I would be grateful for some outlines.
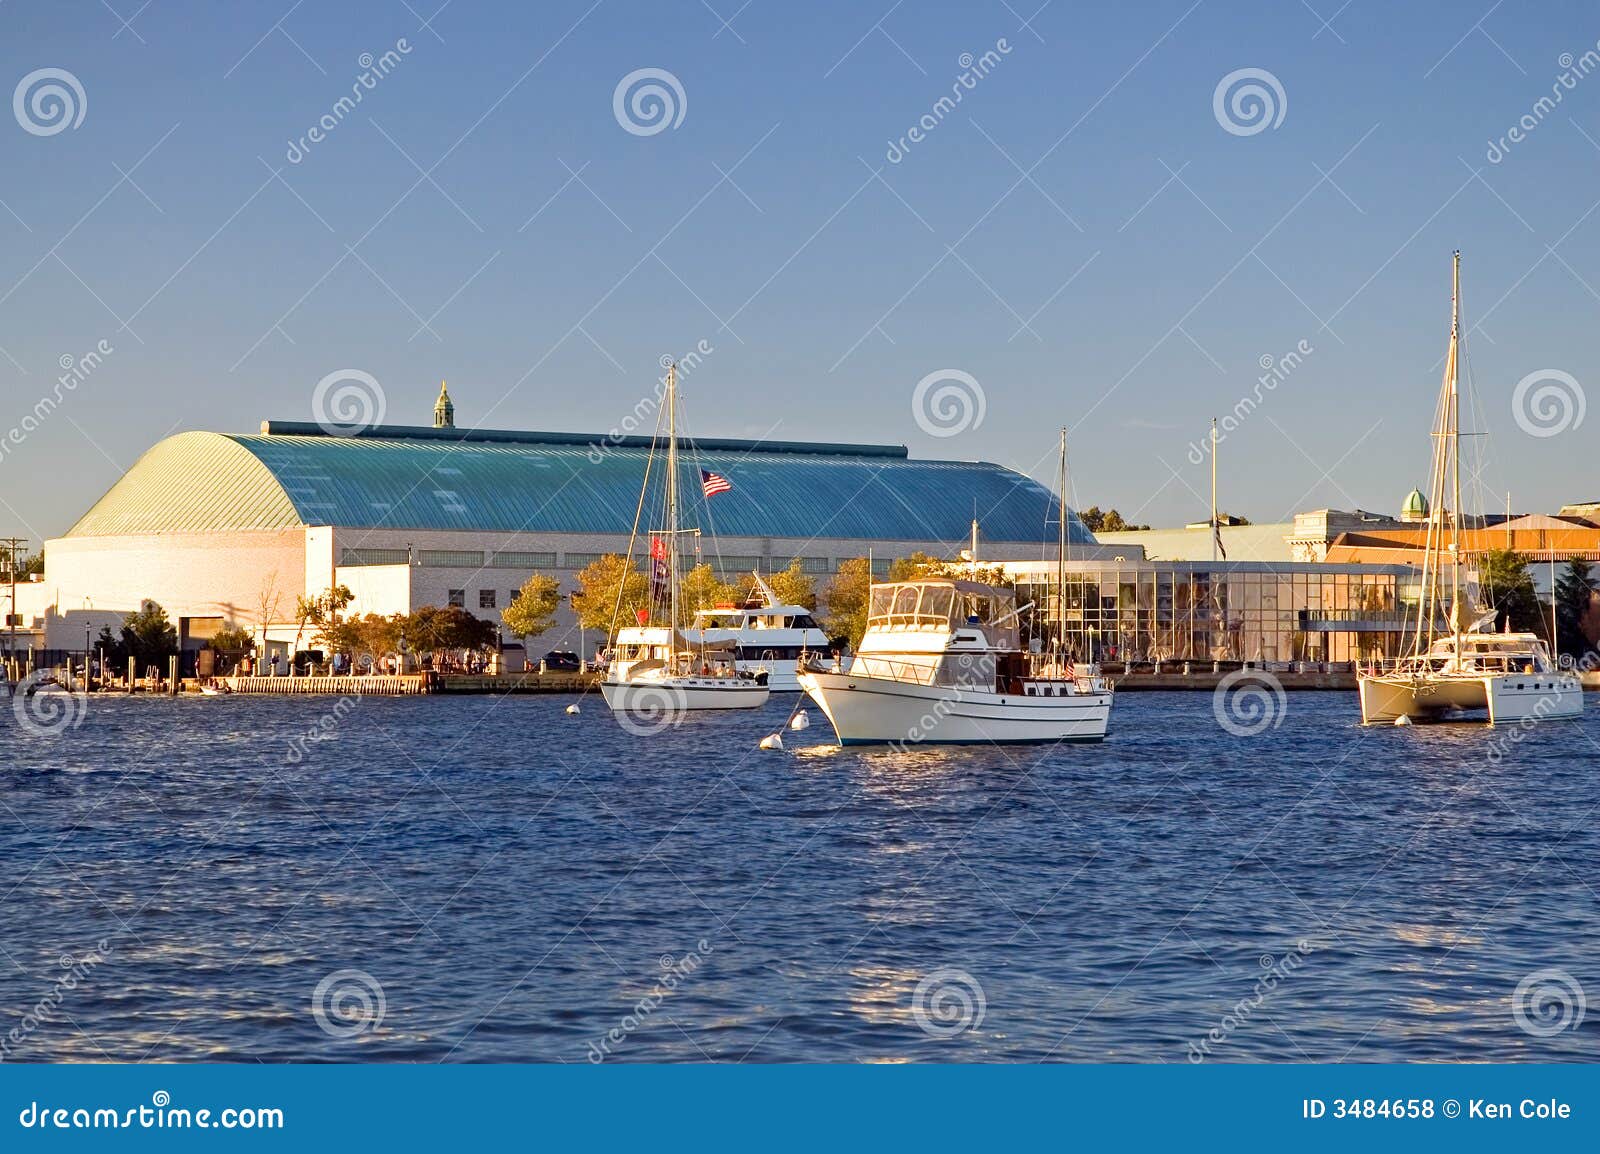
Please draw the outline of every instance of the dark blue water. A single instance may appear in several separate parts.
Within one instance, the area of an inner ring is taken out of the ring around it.
[[[1359,729],[1354,694],[1291,694],[1281,726],[1247,738],[1221,731],[1206,693],[1126,694],[1115,704],[1113,738],[1101,746],[838,751],[821,715],[780,754],[755,749],[793,702],[775,699],[765,715],[704,715],[651,737],[622,732],[596,697],[570,718],[567,698],[367,699],[335,716],[332,699],[96,699],[76,730],[37,738],[0,716],[0,1040],[12,1060],[1006,1060],[1564,1060],[1600,1058],[1600,1005],[1573,1026],[1581,986],[1600,999],[1600,715],[1537,727],[1519,741],[1478,726]],[[1554,968],[1544,998],[1514,997],[1524,977]],[[326,716],[325,740],[294,741]]]

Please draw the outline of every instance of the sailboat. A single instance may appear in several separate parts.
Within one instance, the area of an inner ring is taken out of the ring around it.
[[[828,717],[841,745],[884,743],[899,746],[915,744],[1098,742],[1106,736],[1114,692],[1092,666],[1078,670],[1058,647],[1046,661],[1021,649],[1017,618],[1028,606],[1016,607],[1014,592],[977,581],[977,525],[974,521],[970,580],[938,577],[870,586],[867,629],[848,669],[807,669],[799,675],[800,684]],[[1068,537],[1065,491],[1065,433],[1063,429],[1060,552],[1058,562],[1061,602],[1065,605],[1065,560]]]
[[[1460,251],[1453,258],[1451,337],[1434,429],[1435,442],[1430,487],[1434,515],[1428,525],[1418,617],[1407,655],[1390,671],[1362,671],[1357,677],[1363,723],[1404,723],[1414,720],[1438,720],[1485,710],[1490,724],[1577,717],[1583,712],[1582,685],[1576,674],[1558,669],[1544,641],[1531,632],[1493,632],[1494,611],[1467,607],[1471,586],[1463,580],[1459,410],[1460,318]]]
[[[684,711],[758,708],[766,704],[770,692],[766,676],[739,671],[732,644],[695,643],[683,629],[679,536],[699,531],[680,527],[676,365],[668,364],[665,399],[666,439],[664,528],[650,531],[651,579],[651,610],[640,610],[640,626],[649,627],[653,610],[664,605],[663,644],[645,648],[643,653],[613,661],[601,686],[602,696],[614,713],[669,717]],[[641,511],[650,493],[650,475],[657,451],[653,443],[641,491]]]

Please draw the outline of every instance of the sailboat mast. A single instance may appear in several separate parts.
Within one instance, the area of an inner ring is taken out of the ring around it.
[[[679,578],[678,569],[678,464],[677,460],[675,364],[669,364],[667,381],[668,441],[666,504],[667,519],[669,630],[668,649],[675,647],[677,638]]]
[[[1449,356],[1449,389],[1447,423],[1447,444],[1452,472],[1451,526],[1452,530],[1451,609],[1456,660],[1461,657],[1463,612],[1460,604],[1461,524],[1461,498],[1459,426],[1460,262],[1460,253],[1457,249],[1453,255],[1452,326]]]
[[[1062,427],[1060,431],[1058,516],[1059,526],[1058,557],[1058,620],[1056,632],[1056,647],[1059,651],[1063,646],[1065,634],[1066,587],[1065,582],[1067,549],[1069,537],[1067,521],[1068,514],[1067,497],[1067,487],[1066,427]]]

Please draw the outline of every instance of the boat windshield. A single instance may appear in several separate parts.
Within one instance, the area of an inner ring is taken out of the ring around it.
[[[869,603],[869,626],[888,627],[928,627],[949,628],[955,624],[988,624],[1001,621],[1012,613],[1015,598],[1009,591],[993,590],[977,591],[971,587],[957,588],[944,583],[930,584],[909,583],[873,587]]]

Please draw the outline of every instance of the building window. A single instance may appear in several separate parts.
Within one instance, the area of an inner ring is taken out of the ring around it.
[[[465,589],[449,589],[447,595],[448,607],[464,608],[465,604]]]
[[[814,574],[825,574],[830,572],[830,563],[827,557],[800,557],[802,572]]]
[[[504,551],[493,554],[489,562],[491,566],[500,567],[537,569],[542,568],[555,568],[557,559],[556,552],[530,552]]]
[[[593,553],[565,553],[564,558],[564,567],[568,569],[581,570],[599,560],[605,554]]]
[[[479,593],[479,607],[482,609],[491,609],[496,607],[496,592],[492,589],[482,589]]]
[[[519,590],[508,590],[507,603],[508,607],[514,604],[519,594]]]
[[[421,566],[434,568],[451,567],[476,568],[483,565],[485,554],[481,551],[423,550],[418,554]]]
[[[404,549],[378,549],[344,548],[341,553],[341,566],[357,566],[406,564],[411,560],[408,551]]]

